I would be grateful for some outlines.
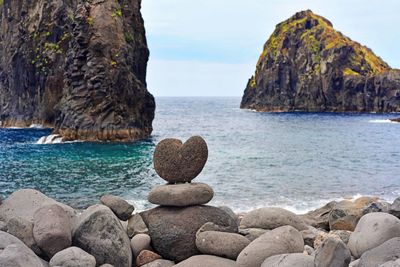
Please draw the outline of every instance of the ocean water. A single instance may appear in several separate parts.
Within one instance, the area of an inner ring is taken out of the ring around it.
[[[155,173],[152,163],[152,155],[156,144],[164,138],[171,137],[186,139],[193,135],[202,135],[209,145],[209,159],[203,171],[195,181],[208,183],[214,188],[215,196],[210,204],[231,206],[237,212],[264,206],[277,206],[301,213],[336,199],[351,198],[361,195],[377,195],[390,202],[400,195],[400,124],[390,123],[389,118],[399,117],[400,114],[344,114],[322,113],[260,113],[239,109],[240,98],[157,98],[157,108],[153,134],[150,139],[126,144],[106,143],[102,144],[81,142],[47,145],[36,144],[40,137],[50,134],[50,129],[0,129],[0,194],[4,198],[17,189],[26,188],[35,188],[56,199],[79,209],[98,202],[99,197],[106,193],[120,195],[140,209],[151,208],[145,197],[153,186],[165,183]]]

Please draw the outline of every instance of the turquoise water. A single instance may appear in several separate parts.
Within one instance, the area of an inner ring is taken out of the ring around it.
[[[147,140],[126,144],[101,144],[77,142],[64,144],[43,145],[35,144],[39,138],[49,134],[50,130],[36,129],[0,129],[0,193],[3,198],[19,188],[35,188],[50,196],[78,208],[82,208],[97,202],[101,194],[110,193],[124,197],[141,209],[150,207],[146,200],[146,195],[152,187],[164,181],[155,174],[152,165],[152,156],[156,143],[167,137],[187,138],[199,134],[205,138],[209,147],[209,159],[202,173],[196,180],[210,184],[215,191],[214,205],[228,205],[238,211],[244,211],[257,207],[271,205],[284,207],[297,212],[302,212],[330,200],[365,195],[378,195],[390,201],[400,195],[400,124],[390,123],[387,119],[400,116],[399,114],[385,114],[279,113],[259,113],[239,109],[240,98],[157,98],[157,108],[153,136]]]

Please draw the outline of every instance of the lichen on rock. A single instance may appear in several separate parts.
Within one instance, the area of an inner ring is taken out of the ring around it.
[[[255,75],[249,80],[242,100],[241,107],[261,111],[329,111],[385,112],[400,111],[400,70],[394,70],[385,62],[373,53],[369,48],[354,41],[334,29],[330,21],[308,10],[297,13],[287,20],[277,25],[275,30],[266,43],[256,66]]]
[[[141,0],[128,1],[124,0],[101,0],[79,1],[74,0],[34,1],[25,0],[14,2],[6,0],[0,12],[0,57],[0,127],[17,126],[24,127],[34,124],[40,124],[54,128],[54,133],[62,136],[64,140],[115,141],[129,141],[147,137],[152,131],[152,121],[154,117],[155,104],[153,96],[146,89],[146,71],[149,54],[146,41],[144,25],[140,12]]]

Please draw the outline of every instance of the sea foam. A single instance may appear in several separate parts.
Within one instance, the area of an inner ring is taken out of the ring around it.
[[[60,135],[56,134],[51,134],[53,135],[44,136],[39,139],[36,143],[39,144],[57,144],[62,143],[62,137]]]
[[[392,121],[389,119],[372,119],[374,120],[369,120],[369,123],[394,123],[396,124],[397,122]]]

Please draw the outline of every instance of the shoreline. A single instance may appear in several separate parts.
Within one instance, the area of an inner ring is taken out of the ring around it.
[[[56,252],[49,256],[48,251],[58,246],[57,242],[50,238],[46,242],[41,240],[35,229],[40,228],[47,236],[56,235],[60,238],[60,230],[55,231],[55,222],[62,224],[69,230],[63,233],[72,237],[59,253],[79,248],[85,253],[94,257],[96,262],[101,261],[119,266],[130,266],[129,262],[136,262],[137,266],[151,267],[156,265],[145,265],[159,263],[163,266],[194,266],[198,260],[208,262],[205,267],[228,266],[262,266],[247,263],[261,260],[242,255],[252,255],[253,246],[274,233],[285,239],[285,231],[293,232],[292,236],[300,235],[303,245],[295,252],[287,251],[289,258],[303,255],[307,262],[315,262],[325,243],[332,242],[341,242],[351,254],[351,262],[362,261],[362,254],[356,256],[347,242],[356,235],[359,222],[365,217],[376,217],[389,216],[389,220],[398,221],[400,239],[400,220],[393,215],[400,216],[400,210],[396,199],[393,204],[381,200],[377,197],[373,197],[357,195],[350,199],[328,202],[304,214],[295,214],[289,210],[277,207],[263,207],[251,209],[247,212],[235,212],[229,207],[214,207],[208,204],[179,207],[156,206],[150,209],[134,211],[133,205],[119,197],[108,195],[103,196],[98,203],[83,209],[77,210],[54,200],[33,189],[21,189],[13,193],[6,199],[0,201],[0,246],[7,248],[10,244],[5,239],[16,238],[26,246],[17,253],[30,254],[31,265],[35,260],[50,262],[59,257]],[[93,239],[100,243],[94,247],[109,250],[109,248],[95,238],[102,230],[108,224],[106,241],[115,238],[126,240],[125,244],[117,244],[119,252],[113,250],[114,255],[106,259],[99,257],[93,247]],[[169,254],[163,250],[163,246],[170,246],[170,240],[156,237],[158,234],[178,238],[180,243],[187,242],[187,246],[195,247],[193,252],[176,248],[177,254]],[[241,248],[235,248],[235,242],[224,248],[211,245],[220,238],[232,238],[243,242]],[[52,224],[46,224],[38,218],[37,213],[49,212],[45,218]],[[79,235],[90,236],[90,247],[86,246]],[[224,251],[227,247],[236,251],[233,255],[227,256]],[[220,223],[229,228],[222,228],[215,221],[216,216],[223,219]],[[171,223],[180,229],[177,233],[171,229]],[[180,225],[181,219],[192,223],[189,225]],[[186,232],[186,239],[182,239],[180,231]],[[266,252],[273,245],[267,242]],[[141,242],[144,237],[147,241],[145,247]],[[271,260],[270,255],[260,262]],[[199,235],[205,243],[199,244]],[[205,221],[197,225],[196,220]],[[395,231],[390,237],[398,236]],[[0,251],[0,264],[3,256]],[[359,265],[340,265],[354,267]],[[379,229],[386,227],[382,224]],[[139,266],[138,263],[147,262]],[[65,226],[66,220],[70,222]],[[210,221],[214,224],[204,223]],[[45,226],[39,227],[43,222]]]

